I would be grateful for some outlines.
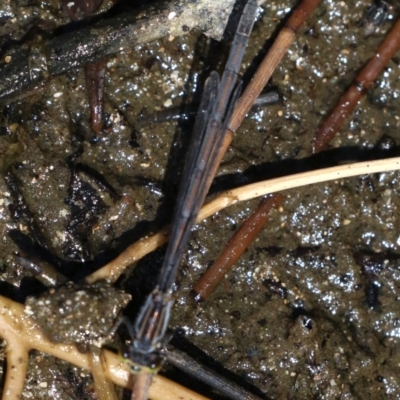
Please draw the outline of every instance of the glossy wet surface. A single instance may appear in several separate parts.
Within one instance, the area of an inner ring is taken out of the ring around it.
[[[77,285],[70,282],[60,287],[51,289],[38,296],[28,297],[25,303],[25,313],[32,316],[50,341],[54,343],[78,343],[84,345],[90,345],[95,342],[100,343],[105,342],[120,312],[130,302],[130,296],[105,282],[97,282],[91,286]]]
[[[400,334],[400,229],[399,208],[400,176],[398,172],[342,180],[287,192],[282,208],[274,211],[267,226],[207,302],[195,304],[190,295],[191,286],[216,257],[235,230],[258,205],[258,200],[237,204],[196,227],[178,277],[176,298],[170,326],[199,348],[272,399],[399,399],[400,360],[397,352]],[[202,83],[211,70],[223,66],[224,45],[209,42],[198,32],[173,40],[165,39],[111,56],[107,61],[105,100],[105,133],[95,139],[90,129],[89,110],[82,68],[52,80],[35,95],[4,107],[6,121],[0,135],[1,166],[0,191],[1,266],[2,294],[18,299],[42,291],[15,262],[11,253],[27,242],[16,230],[48,250],[35,249],[72,279],[100,266],[142,235],[158,230],[171,216],[183,159],[193,120],[156,124],[138,119],[144,107],[151,113],[198,100]],[[271,80],[283,98],[281,102],[250,114],[236,135],[212,188],[212,193],[251,182],[338,163],[399,154],[400,55],[398,53],[323,154],[310,157],[314,131],[374,51],[400,11],[398,5],[389,2],[389,18],[374,32],[367,35],[361,20],[371,2],[324,2],[308,21]],[[266,3],[259,16],[243,65],[244,80],[248,80],[277,30],[295,2],[290,0]],[[38,373],[33,365],[24,398],[92,398],[82,382],[79,395],[63,390],[62,382],[77,379],[80,373],[55,362]],[[159,250],[128,270],[117,284],[135,298],[142,298],[151,288],[164,252]],[[128,306],[127,314],[132,317],[140,302]],[[39,386],[45,380],[52,391]]]

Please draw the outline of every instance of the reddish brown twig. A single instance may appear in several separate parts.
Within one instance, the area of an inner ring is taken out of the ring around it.
[[[141,370],[136,376],[135,374],[134,384],[132,390],[131,396],[131,400],[147,400],[148,398],[149,389],[152,381],[153,376],[154,375],[149,372],[145,370]]]
[[[260,65],[250,83],[246,88],[236,106],[229,125],[229,130],[235,132],[239,127],[252,106],[258,97],[283,57],[287,50],[294,40],[297,32],[319,4],[321,0],[303,0],[297,7],[292,14],[285,25],[279,33],[276,39]]]
[[[103,129],[104,100],[104,86],[106,67],[106,60],[102,60],[97,62],[86,65],[85,70],[85,77],[89,100],[89,104],[91,113],[91,127],[93,132],[97,135],[101,134]]]
[[[261,63],[251,81],[244,91],[237,103],[231,118],[219,156],[219,165],[227,150],[233,138],[233,135],[242,123],[245,117],[262,91],[288,49],[295,39],[296,34],[303,24],[309,17],[319,4],[321,0],[303,0],[297,7],[292,14],[285,25],[279,33],[276,39]]]
[[[268,220],[270,211],[274,207],[278,207],[284,201],[284,195],[276,194],[262,200],[258,208],[244,223],[241,227],[230,240],[225,248],[219,256],[212,267],[207,270],[206,272],[194,286],[193,289],[196,294],[196,298],[200,300],[206,300],[219,283],[219,282],[252,242]]]
[[[389,32],[379,47],[375,55],[360,72],[349,89],[341,98],[329,116],[316,133],[314,144],[314,153],[321,151],[329,142],[344,121],[354,109],[357,103],[366,92],[376,78],[383,70],[394,54],[400,47],[400,18]]]

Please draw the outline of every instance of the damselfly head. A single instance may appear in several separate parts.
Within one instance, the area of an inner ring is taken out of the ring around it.
[[[129,369],[132,374],[137,374],[143,371],[145,371],[151,374],[156,374],[160,369],[163,363],[164,359],[160,353],[156,352],[147,353],[138,351],[132,344],[126,347],[122,352],[122,358],[124,362],[128,365]]]

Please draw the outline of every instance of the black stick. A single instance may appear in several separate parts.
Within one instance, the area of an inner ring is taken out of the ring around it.
[[[229,398],[235,400],[260,400],[260,398],[246,390],[237,384],[229,380],[218,374],[213,370],[205,366],[200,364],[194,359],[189,356],[185,353],[167,344],[161,351],[168,362],[181,370],[222,393]]]
[[[220,40],[220,33],[224,30],[228,15],[225,10],[231,8],[235,0],[219,0],[218,5],[213,5],[214,0],[179,0],[172,2],[168,0],[151,4],[145,8],[101,21],[58,36],[53,39],[46,41],[38,38],[30,43],[21,45],[7,51],[7,62],[0,60],[0,104],[34,93],[36,89],[44,85],[49,78],[62,74],[72,69],[85,66],[86,64],[98,61],[109,55],[125,50],[131,50],[135,45],[152,41],[164,37],[172,36],[176,37],[184,34],[196,27],[215,39]],[[211,8],[216,15],[209,16]]]

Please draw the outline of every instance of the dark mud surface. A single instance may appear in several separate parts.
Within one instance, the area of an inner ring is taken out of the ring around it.
[[[207,302],[195,304],[190,294],[191,287],[220,252],[237,227],[253,212],[260,200],[237,204],[196,226],[179,273],[170,327],[178,331],[174,341],[198,355],[201,350],[231,374],[230,378],[249,383],[255,393],[273,399],[400,399],[400,215],[400,173],[392,172],[354,178],[287,191],[282,208],[274,211],[266,227]],[[44,290],[14,261],[14,251],[34,252],[72,279],[78,279],[108,262],[129,244],[148,233],[157,231],[171,216],[184,155],[193,123],[193,118],[157,123],[139,116],[197,102],[204,80],[213,68],[222,69],[227,45],[210,41],[197,31],[183,37],[160,40],[107,58],[105,93],[105,132],[96,138],[91,131],[83,68],[51,80],[31,96],[4,106],[0,140],[0,294],[21,301]],[[280,103],[252,112],[239,130],[213,184],[212,194],[251,182],[350,161],[393,156],[399,153],[400,139],[400,53],[396,55],[322,155],[310,157],[314,132],[374,51],[400,12],[397,2],[389,3],[389,19],[369,37],[360,22],[371,1],[352,2],[323,1],[302,30],[270,82],[281,95]],[[88,375],[63,362],[34,352],[24,395],[24,399],[94,399]],[[295,2],[284,0],[268,2],[263,6],[251,38],[242,70],[244,81],[248,81]],[[128,269],[116,284],[134,297],[125,312],[132,319],[146,294],[150,291],[163,257],[163,248]],[[50,20],[66,23],[59,10]]]

